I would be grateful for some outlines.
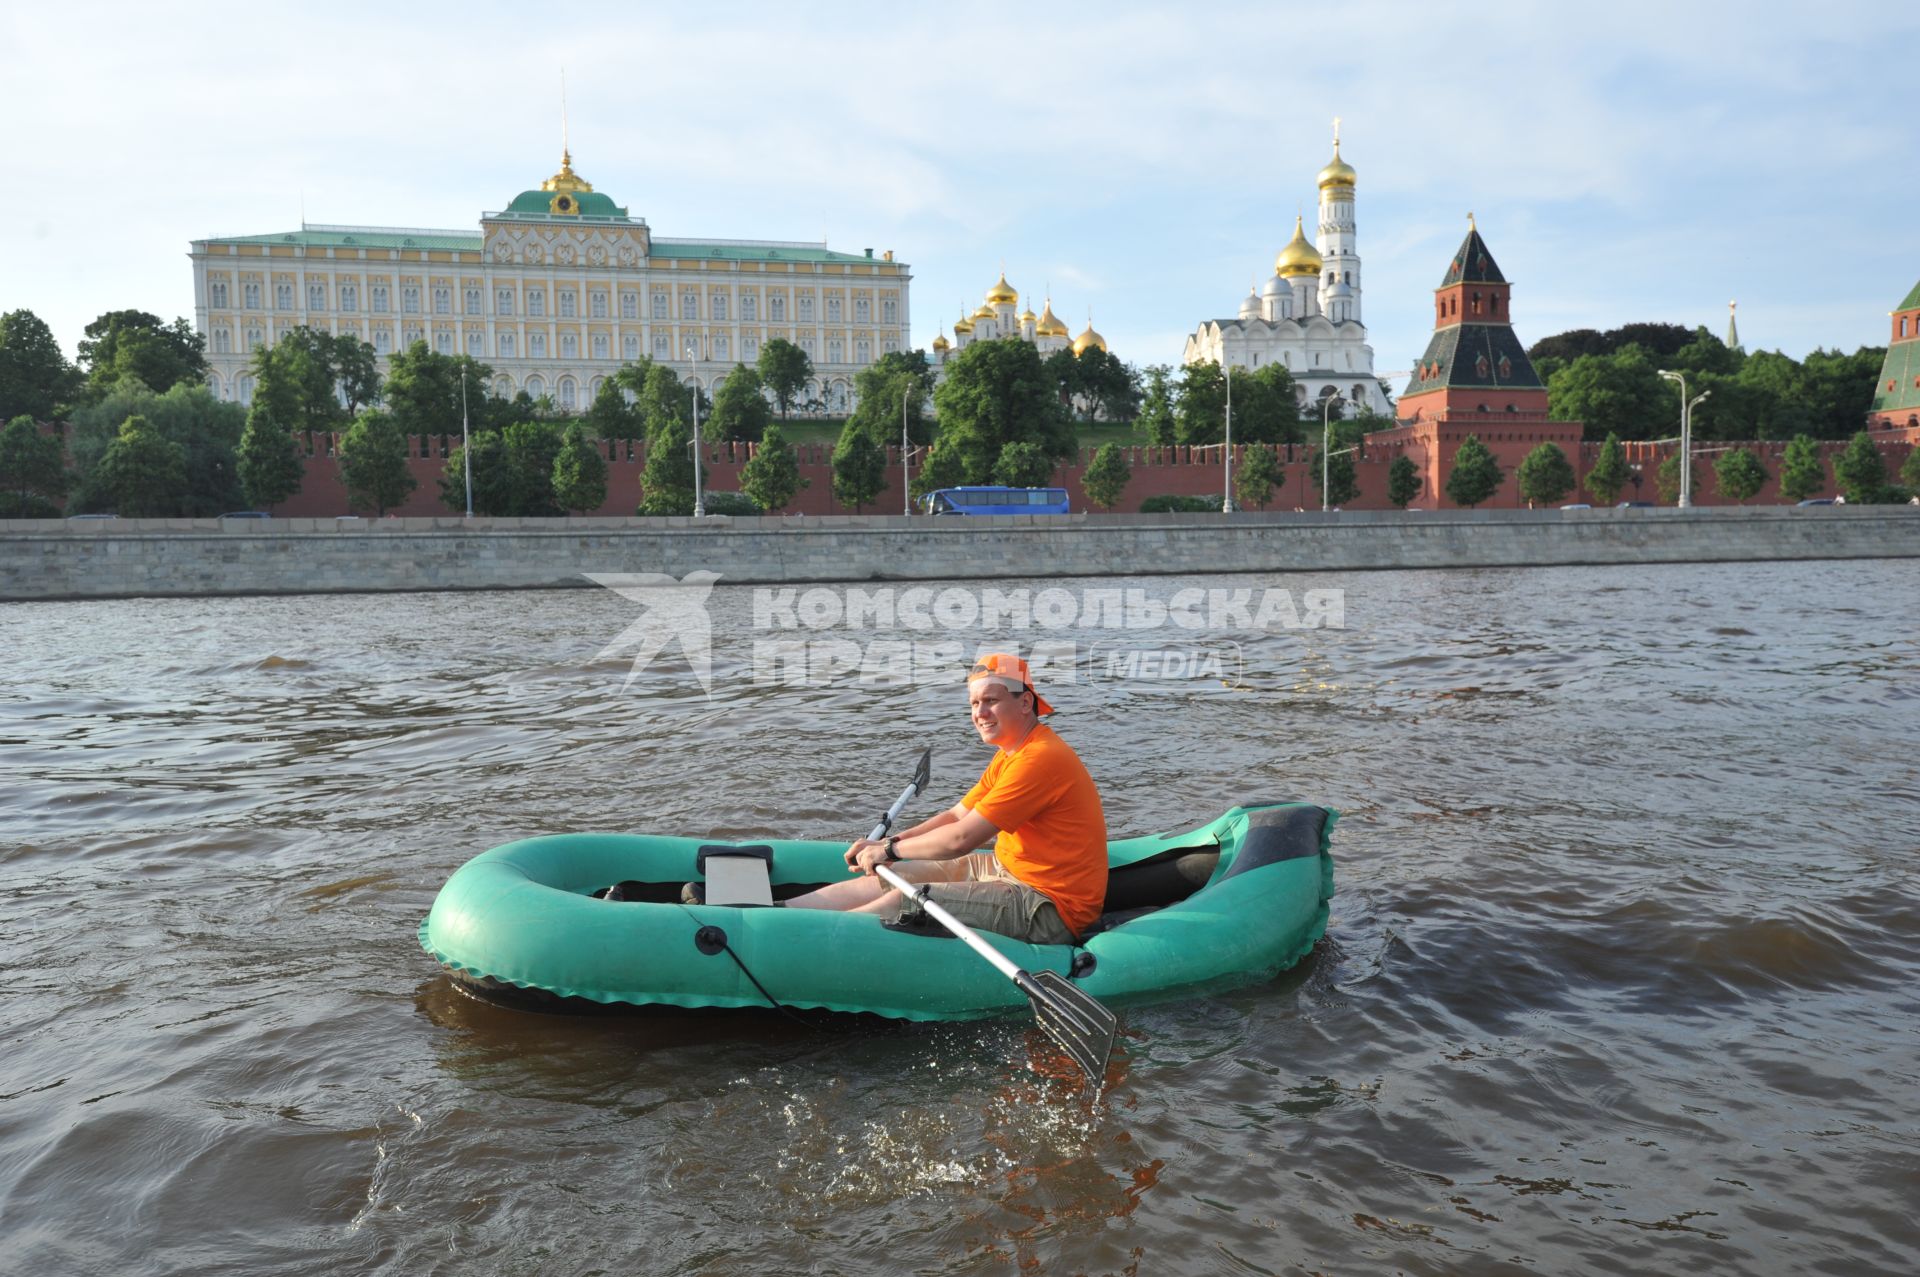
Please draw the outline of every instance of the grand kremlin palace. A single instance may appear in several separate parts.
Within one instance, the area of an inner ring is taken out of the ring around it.
[[[853,374],[885,353],[909,348],[909,268],[886,254],[836,252],[809,242],[655,239],[648,226],[574,172],[566,152],[558,173],[480,220],[480,233],[309,225],[297,232],[212,238],[191,243],[197,328],[206,338],[212,384],[222,398],[251,401],[251,352],[299,326],[361,337],[382,360],[421,339],[441,354],[465,353],[493,367],[495,394],[549,396],[561,410],[584,410],[608,375],[643,356],[673,366],[688,379],[710,388],[738,363],[752,364],[763,342],[778,337],[794,342],[812,358],[817,378],[808,391],[834,412],[848,409]]]

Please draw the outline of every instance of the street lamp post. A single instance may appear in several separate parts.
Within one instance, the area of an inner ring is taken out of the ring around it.
[[[692,416],[694,479],[694,500],[693,517],[701,519],[705,515],[702,471],[703,451],[701,438],[699,401],[701,392],[697,376],[699,350],[697,339],[689,341],[687,347],[688,356],[693,368],[692,383]]]
[[[903,378],[902,426],[901,449],[902,478],[903,516],[911,516],[911,500],[909,488],[909,451],[910,445],[908,427],[909,398],[913,390],[913,382],[911,377]]]
[[[473,517],[473,501],[471,467],[471,460],[466,383],[466,370],[463,365],[461,372],[462,421],[464,481],[466,497],[465,518],[469,520]]]
[[[1691,506],[1691,466],[1690,449],[1691,429],[1691,410],[1711,394],[1710,389],[1689,400],[1684,373],[1662,370],[1658,374],[1663,378],[1676,382],[1679,386],[1682,406],[1681,419],[1679,493],[1677,504],[1680,509]]]
[[[1223,497],[1222,514],[1229,514],[1233,513],[1232,490],[1231,387],[1231,366],[1226,363],[1223,350],[1223,368],[1226,384],[1225,443],[1223,453]]]
[[[1323,499],[1323,513],[1329,512],[1330,505],[1330,410],[1333,403],[1337,401],[1344,402],[1343,397],[1336,393],[1326,396],[1323,400],[1323,445],[1322,449],[1323,475],[1322,491]]]

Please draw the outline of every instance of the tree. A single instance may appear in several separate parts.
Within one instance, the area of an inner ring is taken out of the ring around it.
[[[1849,502],[1870,504],[1876,501],[1887,480],[1885,460],[1867,431],[1862,430],[1855,433],[1845,450],[1834,459],[1833,467],[1836,484]]]
[[[470,426],[476,420],[486,427],[497,427],[489,404],[492,367],[466,356],[447,356],[433,352],[422,339],[392,357],[383,396],[386,407],[403,435],[460,435],[464,416]]]
[[[642,498],[636,513],[649,516],[688,516],[693,513],[695,478],[691,423],[670,415],[650,429],[646,464],[642,476]],[[672,372],[656,365],[656,371]]]
[[[1627,484],[1631,472],[1625,460],[1622,442],[1617,433],[1609,432],[1594,465],[1587,475],[1586,488],[1601,504],[1610,505],[1616,501],[1620,492]]]
[[[916,445],[930,443],[935,428],[927,407],[934,377],[921,352],[910,353],[889,352],[854,376],[855,407],[845,427],[863,431],[872,442],[882,447],[899,440],[904,417],[909,442]]]
[[[1237,368],[1233,370],[1233,437],[1236,442],[1247,443],[1292,444],[1300,441],[1301,431],[1296,383],[1284,364],[1270,363],[1252,373]]]
[[[1186,364],[1181,370],[1176,400],[1174,442],[1186,445],[1216,443],[1223,440],[1226,397],[1226,380],[1219,364],[1204,361]]]
[[[42,422],[52,421],[77,393],[81,383],[80,373],[70,364],[48,326],[30,310],[21,309],[0,315],[0,420],[9,420],[23,414]]]
[[[1419,494],[1423,486],[1423,480],[1415,463],[1405,455],[1397,456],[1388,469],[1388,494],[1390,502],[1404,511],[1410,501]]]
[[[451,510],[464,513],[468,503],[466,478],[471,450],[471,473],[473,478],[472,507],[475,516],[503,516],[510,512],[511,498],[503,431],[486,430],[471,434],[470,444],[452,448],[439,482],[441,502]]]
[[[1810,498],[1827,487],[1827,478],[1815,441],[1807,434],[1797,434],[1788,444],[1783,455],[1780,484],[1782,494],[1787,500],[1798,501]]]
[[[345,412],[350,417],[357,417],[362,409],[380,401],[381,380],[378,371],[376,353],[371,345],[350,334],[340,334],[332,338],[331,362],[338,390],[345,402]]]
[[[1005,445],[994,465],[992,475],[994,482],[1008,487],[1027,488],[1048,486],[1053,476],[1056,462],[1040,445],[1027,441],[1015,441]]]
[[[764,393],[764,384],[758,372],[738,363],[715,391],[709,434],[703,432],[703,438],[738,441],[753,441],[761,439],[770,419],[771,412]]]
[[[1551,411],[1556,419],[1584,422],[1586,439],[1600,438],[1612,432],[1624,439],[1648,439],[1678,424],[1673,391],[1643,350],[1634,347],[1609,355],[1585,355],[1555,373],[1548,386]]]
[[[1077,354],[1070,347],[1053,352],[1044,363],[1048,375],[1055,382],[1062,401],[1076,418],[1087,421],[1103,418],[1115,420],[1133,416],[1141,395],[1137,374],[1121,360],[1095,345]]]
[[[1576,485],[1576,476],[1564,452],[1552,442],[1542,442],[1523,459],[1516,472],[1520,494],[1531,507],[1536,503],[1547,505],[1558,504]]]
[[[1081,486],[1089,501],[1110,512],[1118,503],[1131,478],[1131,468],[1117,443],[1107,442],[1100,446],[1082,477]],[[1915,449],[1915,455],[1920,457],[1920,449]]]
[[[1758,457],[1751,451],[1744,449],[1731,449],[1721,454],[1714,466],[1717,486],[1721,495],[1742,504],[1762,488],[1769,476]]]
[[[305,464],[299,448],[290,432],[275,420],[265,400],[257,399],[248,415],[238,448],[237,469],[247,504],[254,509],[270,511],[300,489]]]
[[[152,428],[142,416],[129,417],[102,459],[100,482],[115,504],[116,512],[127,518],[170,517],[178,514],[185,482],[184,450]]]
[[[87,372],[87,394],[98,397],[129,375],[159,394],[178,384],[204,384],[208,374],[204,339],[181,317],[167,325],[150,313],[136,310],[110,311],[86,326],[79,348],[81,365]]]
[[[885,485],[886,456],[883,450],[869,438],[864,430],[850,427],[841,432],[831,458],[832,492],[836,502],[859,512],[864,505],[874,500]]]
[[[42,433],[31,414],[19,414],[0,430],[0,517],[18,518],[49,517],[57,513],[53,503],[65,495],[69,481],[61,435]]]
[[[645,424],[642,414],[629,399],[629,395],[637,397],[638,388],[621,375],[628,370],[624,369],[603,381],[585,417],[585,421],[595,437],[605,440],[630,440],[645,436]],[[644,374],[638,379],[640,387],[644,385]]]
[[[296,327],[271,346],[263,346],[254,353],[251,367],[256,380],[255,400],[268,402],[277,421],[285,428],[297,432],[321,433],[336,430],[347,417],[336,394],[338,379],[335,363],[336,347],[332,336],[308,327]]]
[[[1446,496],[1457,505],[1473,509],[1495,494],[1504,480],[1504,473],[1490,450],[1473,435],[1468,435],[1456,453],[1445,487]]]
[[[552,517],[563,512],[554,499],[553,477],[563,440],[563,427],[548,420],[509,425],[499,432],[503,444],[507,501],[506,514],[513,517]]]
[[[755,367],[766,389],[773,395],[774,404],[783,420],[788,417],[790,408],[814,374],[810,357],[796,345],[782,338],[772,338],[763,343],[758,354]]]
[[[1341,441],[1335,437],[1323,467],[1321,449],[1315,449],[1307,461],[1312,482],[1317,490],[1325,484],[1323,499],[1328,506],[1342,506],[1357,497],[1359,489],[1353,450],[1341,447]]]
[[[799,491],[810,483],[799,475],[796,457],[779,424],[768,424],[752,456],[742,470],[740,479],[742,491],[761,509],[770,512],[783,511]]]
[[[1662,502],[1677,503],[1681,484],[1680,453],[1676,450],[1667,456],[1657,469],[1655,477],[1656,490]],[[1688,487],[1690,493],[1700,489],[1699,466],[1690,459],[1688,466]]]
[[[1847,438],[1857,430],[1871,404],[1879,372],[1885,360],[1886,347],[1862,347],[1851,355],[1816,348],[1802,362],[1803,375],[1801,394],[1816,437],[1835,440]]]
[[[985,341],[969,344],[948,361],[946,378],[934,394],[941,429],[928,463],[944,456],[966,483],[988,483],[1003,450],[1013,443],[1031,443],[1047,458],[1064,459],[1074,454],[1077,444],[1067,415],[1033,345],[1019,341]]]
[[[373,505],[377,517],[384,517],[389,509],[402,504],[418,485],[408,466],[408,443],[389,413],[370,408],[355,419],[339,443],[338,462],[351,506]]]
[[[69,509],[95,511],[112,509],[113,501],[94,481],[98,464],[128,416],[140,415],[162,436],[184,448],[185,481],[181,513],[201,518],[240,508],[246,499],[239,478],[237,455],[248,412],[238,404],[217,399],[206,384],[182,383],[157,396],[137,379],[125,379],[102,398],[73,409],[69,449],[76,473]]]
[[[553,502],[568,513],[581,514],[598,509],[606,500],[608,473],[607,460],[585,426],[575,424],[566,429],[553,464],[551,486]]]
[[[1145,389],[1136,427],[1144,432],[1149,441],[1156,446],[1166,446],[1175,442],[1175,420],[1173,408],[1173,395],[1170,385],[1171,369],[1166,365],[1154,365],[1147,368],[1144,375]]]
[[[1246,449],[1239,467],[1235,472],[1235,500],[1242,506],[1251,504],[1263,510],[1272,493],[1273,487],[1284,479],[1284,471],[1273,448],[1255,443]]]
[[[1911,490],[1920,491],[1920,445],[1910,449],[1899,471],[1899,476],[1903,485]]]

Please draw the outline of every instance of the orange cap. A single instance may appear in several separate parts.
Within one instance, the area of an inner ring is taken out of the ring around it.
[[[978,657],[968,676],[969,683],[989,677],[1014,692],[1031,691],[1034,695],[1037,714],[1044,715],[1054,712],[1052,706],[1042,698],[1032,686],[1029,668],[1025,660],[1011,653],[991,653]]]

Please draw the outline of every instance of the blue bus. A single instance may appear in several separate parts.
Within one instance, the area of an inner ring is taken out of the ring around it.
[[[1026,514],[1031,515],[1064,515],[1069,513],[1068,494],[1064,488],[1017,488],[994,486],[964,486],[935,490],[925,498],[925,512],[932,515],[963,515],[980,516]]]

